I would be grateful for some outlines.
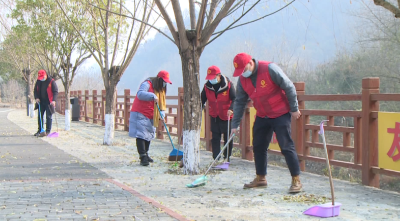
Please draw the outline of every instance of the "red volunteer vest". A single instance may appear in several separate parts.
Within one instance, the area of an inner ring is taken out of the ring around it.
[[[253,106],[257,111],[256,116],[261,117],[276,118],[285,114],[290,111],[289,103],[286,96],[284,91],[277,85],[273,82],[270,76],[268,66],[272,62],[259,61],[258,65],[257,76],[256,88],[254,88],[250,78],[246,78],[240,75],[240,81],[243,88],[253,102]]]
[[[231,82],[228,82],[228,88],[226,91],[217,94],[217,98],[215,95],[215,91],[211,90],[206,87],[205,86],[207,101],[208,99],[209,111],[209,115],[214,118],[218,116],[221,120],[228,120],[227,113],[232,102],[229,95],[230,95]],[[231,114],[230,119],[232,119],[233,115],[232,116]]]
[[[135,97],[134,101],[132,105],[131,112],[138,112],[150,119],[153,119],[154,103],[154,101],[145,101],[138,99],[140,98]],[[149,83],[150,87],[148,91],[149,92],[154,92],[153,87],[151,81],[146,81]]]

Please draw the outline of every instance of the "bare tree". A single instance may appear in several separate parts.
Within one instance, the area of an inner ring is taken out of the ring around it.
[[[199,173],[199,154],[201,105],[199,83],[199,59],[206,46],[212,42],[226,31],[233,28],[250,23],[256,20],[233,26],[258,4],[260,0],[251,1],[245,0],[228,0],[224,1],[216,0],[205,0],[199,1],[189,0],[189,9],[190,25],[186,28],[181,8],[180,1],[172,1],[173,16],[169,15],[161,0],[154,0],[167,25],[173,38],[173,42],[178,48],[181,58],[184,89],[184,122],[183,129],[184,169],[184,174],[195,174]],[[224,19],[233,14],[238,16],[235,20],[221,31],[215,32],[217,28]],[[289,5],[294,1],[291,1],[283,7],[275,12],[277,12]],[[269,15],[261,17],[255,20],[263,19]]]
[[[106,94],[105,123],[105,131],[103,143],[110,146],[114,137],[114,128],[117,85],[126,69],[133,58],[140,44],[144,39],[152,25],[149,23],[154,3],[148,0],[140,1],[134,1],[131,12],[123,5],[122,0],[118,1],[106,0],[108,1],[92,1],[88,0],[82,7],[87,8],[88,19],[92,22],[92,32],[82,34],[71,19],[73,15],[67,14],[58,0],[56,0],[64,15],[72,25],[83,41],[93,57],[100,66]],[[127,17],[131,19],[131,23],[126,22]],[[78,5],[80,0],[73,3]]]

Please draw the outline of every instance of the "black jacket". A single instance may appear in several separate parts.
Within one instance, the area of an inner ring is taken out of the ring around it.
[[[42,82],[42,81],[37,80],[34,89],[34,98],[36,99],[40,99],[40,102],[49,104],[50,103],[49,96],[47,88],[48,88],[50,83],[51,81],[51,85],[50,98],[52,94],[53,99],[51,100],[56,101],[57,101],[58,92],[58,88],[57,85],[53,79],[49,75],[46,80]]]

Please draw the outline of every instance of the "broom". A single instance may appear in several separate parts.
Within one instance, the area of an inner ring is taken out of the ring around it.
[[[163,122],[164,126],[166,130],[172,146],[173,148],[173,149],[170,153],[168,157],[168,161],[177,161],[182,159],[183,157],[183,152],[177,149],[176,149],[174,145],[170,134],[168,130],[167,125],[166,125],[160,109],[158,103],[156,103],[156,105],[158,109]]]

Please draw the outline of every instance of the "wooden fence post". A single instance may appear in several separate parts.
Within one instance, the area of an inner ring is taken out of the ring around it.
[[[129,126],[130,110],[129,106],[130,104],[130,89],[125,89],[124,92],[124,131],[129,131]]]
[[[240,128],[241,144],[242,155],[242,159],[244,159],[252,161],[254,157],[254,155],[252,149],[249,148],[251,144],[250,143],[250,110],[248,106],[248,104],[245,110],[243,118],[241,122]]]
[[[93,124],[97,124],[97,115],[98,115],[96,111],[97,99],[97,92],[98,91],[94,90],[92,92],[92,98],[93,114]]]
[[[77,90],[78,101],[79,107],[80,105],[79,112],[79,120],[83,120],[82,118],[84,117],[81,117],[85,115],[81,113],[84,111],[82,99],[82,92],[80,89],[78,92]]]
[[[303,148],[304,140],[303,142],[304,130],[304,117],[302,116],[298,119],[292,119],[292,125],[291,123],[292,133],[292,138],[294,142],[297,153],[299,153],[303,154]],[[296,88],[297,95],[305,95],[305,82],[296,82],[294,84]],[[300,111],[305,109],[305,101],[299,99],[298,103],[298,107]],[[305,160],[300,160],[299,158],[300,167],[301,171],[305,171]]]
[[[380,83],[379,78],[363,78],[362,81],[362,184],[379,188],[379,174],[374,174],[372,171],[371,166],[378,166],[378,150],[377,146],[378,134],[378,119],[374,119],[370,116],[372,111],[379,111],[379,101],[371,101],[370,96],[372,94],[379,94],[379,89]]]
[[[87,102],[89,99],[89,90],[85,90],[85,108],[84,106],[85,112],[85,121],[88,122],[89,122],[89,119],[87,115],[88,112],[87,107]]]
[[[177,117],[177,125],[178,143],[180,145],[182,145],[182,140],[181,140],[183,132],[183,95],[184,91],[183,87],[179,87],[178,90],[178,100]]]
[[[101,97],[101,103],[99,107],[100,107],[101,119],[101,125],[104,126],[105,126],[105,109],[106,95],[106,91],[104,90],[102,90]]]

